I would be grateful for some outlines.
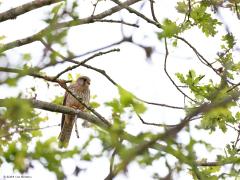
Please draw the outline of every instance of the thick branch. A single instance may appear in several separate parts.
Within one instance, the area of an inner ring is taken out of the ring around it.
[[[76,114],[78,117],[83,119],[89,122],[97,125],[105,129],[111,127],[111,124],[106,122],[101,121],[101,119],[87,113],[75,110],[75,109],[60,105],[58,105],[42,101],[33,99],[22,99],[25,100],[27,102],[29,102],[34,108],[41,109],[53,112],[58,112],[66,114]],[[8,106],[4,103],[5,101],[5,99],[0,99],[0,107],[4,107]]]
[[[83,112],[76,110],[72,108],[60,105],[57,105],[55,104],[42,101],[33,99],[22,99],[31,104],[32,104],[33,108],[40,109],[52,112],[57,112],[67,114],[76,114],[78,117],[87,121],[94,124],[103,129],[108,130],[111,128],[112,124],[109,122],[103,121],[99,118],[93,115]],[[136,137],[128,133],[123,131],[121,135],[121,139],[123,139],[129,141],[133,143],[139,143],[139,139]],[[162,149],[164,146],[157,143],[152,147],[157,150],[162,150]],[[4,102],[7,100],[3,99],[0,99],[0,107],[7,107],[6,103]]]
[[[63,1],[64,0],[36,0],[31,2],[30,2],[17,7],[11,9],[7,11],[0,13],[0,22],[2,22],[10,19],[14,19],[18,16],[28,12],[42,7],[48,5],[56,3]]]

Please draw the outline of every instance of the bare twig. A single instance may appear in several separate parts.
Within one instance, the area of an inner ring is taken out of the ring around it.
[[[55,79],[59,78],[60,76],[68,71],[72,70],[84,64],[90,60],[96,57],[106,54],[113,52],[118,52],[121,50],[119,49],[111,49],[111,50],[103,52],[99,52],[82,61],[77,63],[76,65],[72,66],[70,66],[56,75],[54,78]],[[69,60],[71,59],[66,58],[63,60],[68,61],[73,62]]]
[[[141,99],[137,97],[135,98],[142,102],[147,104],[152,105],[164,107],[175,109],[184,110],[186,109],[183,107],[176,106],[165,104],[153,102],[151,102]]]
[[[225,160],[224,162],[217,161],[213,162],[198,162],[196,163],[198,167],[199,166],[220,166],[230,164],[234,164],[239,162],[239,159],[237,158],[233,158],[235,159],[231,159],[228,161]]]
[[[134,13],[136,15],[140,17],[146,21],[151,24],[153,24],[159,28],[162,28],[162,25],[161,24],[150,19],[143,14],[137,11],[123,3],[122,3],[118,0],[112,0],[113,2],[117,4],[123,8],[127,9],[130,13]]]
[[[234,85],[230,88],[227,90],[227,94],[228,93],[239,86],[240,86],[240,82]]]
[[[117,152],[116,148],[115,148],[111,156],[110,162],[109,173],[106,177],[106,178],[103,179],[106,180],[112,180],[113,179],[112,175],[113,171],[114,160],[115,156],[117,153]]]
[[[212,65],[205,57],[204,59],[204,56],[199,53],[195,47],[193,47],[191,43],[190,43],[185,39],[179,36],[174,36],[175,38],[180,40],[182,41],[190,47],[196,55],[201,62],[205,65],[211,68],[215,73],[219,75],[219,73],[217,71]]]
[[[234,148],[236,148],[239,141],[240,141],[239,136],[240,138],[240,130],[238,130],[238,134],[236,140],[234,144]]]
[[[227,123],[225,123],[226,125],[227,126],[238,132],[240,132],[238,131],[240,130],[235,127]]]
[[[115,23],[119,23],[125,25],[131,26],[134,27],[139,28],[139,25],[138,25],[134,23],[129,23],[122,20],[112,20],[102,19],[93,20],[96,22],[100,22]]]
[[[155,126],[169,128],[175,127],[177,125],[169,125],[158,123],[151,123],[144,121],[142,117],[137,113],[136,114],[140,120],[143,124]]]
[[[95,11],[99,2],[99,0],[97,0],[96,3],[93,4],[94,9],[93,7],[92,17],[95,13]]]
[[[165,45],[165,54],[166,52],[165,57],[164,66],[164,70],[169,79],[179,92],[189,99],[190,100],[196,103],[199,103],[193,99],[183,92],[177,85],[168,73],[167,68],[167,60],[169,52],[168,51],[167,43],[166,38],[164,39]]]
[[[151,11],[152,17],[155,22],[159,23],[159,22],[156,17],[154,9],[154,2],[155,4],[154,0],[149,0],[150,4]]]

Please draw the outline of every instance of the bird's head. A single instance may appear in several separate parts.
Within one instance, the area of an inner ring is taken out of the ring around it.
[[[89,77],[85,76],[82,76],[78,78],[77,81],[78,85],[80,85],[82,87],[87,89],[89,86],[91,81]]]

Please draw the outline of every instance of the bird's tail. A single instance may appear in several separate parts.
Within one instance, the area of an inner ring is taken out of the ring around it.
[[[64,122],[60,133],[58,139],[59,137],[59,148],[64,148],[62,147],[66,148],[68,146],[71,135],[75,120],[75,116],[70,115],[66,115],[65,114],[66,118]]]

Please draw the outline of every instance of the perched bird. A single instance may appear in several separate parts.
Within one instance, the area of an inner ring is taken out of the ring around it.
[[[76,95],[81,98],[82,102],[87,105],[89,104],[90,98],[90,91],[89,87],[90,83],[90,78],[89,78],[86,76],[82,76],[77,79],[76,83],[70,85],[68,88],[74,95]],[[69,142],[74,124],[75,123],[76,115],[72,115],[64,114],[62,116],[61,127],[61,131],[59,137],[59,147],[61,148],[63,147],[67,147]],[[74,97],[69,93],[67,91],[64,96],[63,105],[79,110],[84,111],[85,109],[85,107]]]

